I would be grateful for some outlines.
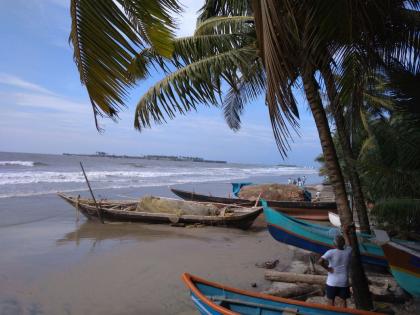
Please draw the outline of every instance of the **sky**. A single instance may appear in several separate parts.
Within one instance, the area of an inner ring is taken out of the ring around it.
[[[107,119],[101,119],[100,124],[106,130],[99,134],[95,127],[92,111],[85,88],[81,85],[78,72],[72,57],[72,48],[68,42],[70,27],[69,0],[0,0],[0,36],[2,40],[0,54],[0,151],[62,154],[60,153],[91,153],[102,151],[111,154],[143,155],[154,154],[193,156],[242,163],[277,164],[285,163],[306,166],[317,166],[313,159],[322,151],[313,119],[301,93],[297,91],[300,114],[300,135],[295,135],[287,158],[283,160],[275,143],[264,98],[248,104],[242,117],[242,128],[237,132],[230,130],[225,123],[221,108],[199,106],[197,111],[169,120],[167,124],[156,125],[139,133],[133,126],[135,105],[142,95],[163,76],[159,73],[139,82],[127,102],[127,107],[121,114],[117,123]],[[194,31],[197,13],[203,2],[198,0],[181,0],[185,11],[179,18],[178,36],[190,36]]]

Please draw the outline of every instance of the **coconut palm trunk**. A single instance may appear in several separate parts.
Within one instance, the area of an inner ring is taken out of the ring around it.
[[[319,94],[317,83],[312,72],[307,71],[301,74],[305,93],[316,124],[325,160],[325,163],[335,195],[338,210],[342,223],[346,225],[353,223],[352,213],[348,204],[344,181],[338,160],[325,111]],[[367,279],[365,275],[364,270],[361,264],[358,242],[354,229],[350,229],[350,239],[351,245],[353,249],[352,253],[351,268],[351,280],[353,288],[353,293],[355,302],[357,308],[366,309],[372,309],[373,307],[371,296],[369,290]]]
[[[336,126],[339,142],[341,146],[345,163],[347,166],[348,174],[354,199],[355,207],[359,222],[361,231],[367,233],[371,233],[368,215],[364,200],[364,197],[359,176],[355,164],[355,160],[348,133],[346,130],[342,108],[339,104],[338,94],[336,88],[333,76],[331,69],[328,66],[321,70],[322,77],[323,76],[332,112]]]

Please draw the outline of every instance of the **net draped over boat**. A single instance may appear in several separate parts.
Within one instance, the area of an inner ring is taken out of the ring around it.
[[[177,200],[169,200],[151,196],[147,196],[140,199],[136,211],[144,212],[157,213],[164,213],[180,215],[192,215],[211,216],[215,216],[219,215],[220,211],[219,207],[213,204],[201,203],[186,203],[185,201]]]
[[[246,186],[242,187],[238,194],[240,198],[252,200],[256,200],[259,196],[260,197],[267,200],[292,201],[305,201],[304,191],[300,188],[293,185],[273,184],[264,184],[260,185],[254,185]]]

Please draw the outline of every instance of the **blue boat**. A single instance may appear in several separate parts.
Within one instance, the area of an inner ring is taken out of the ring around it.
[[[347,314],[370,315],[378,315],[378,313],[347,308],[343,308],[288,299],[232,288],[205,280],[195,276],[186,273],[181,277],[190,291],[191,297],[200,314],[211,315],[215,314],[232,315],[244,314],[245,315],[254,315],[258,314],[263,315],[278,315],[282,314],[286,315],[334,315]]]
[[[393,275],[399,285],[405,290],[415,297],[420,297],[420,252],[406,246],[391,241],[381,246],[389,263],[392,275]]]
[[[418,243],[409,243],[403,244],[392,241],[390,239],[386,232],[382,230],[374,230],[377,243],[380,244],[388,261],[392,274],[401,287],[415,297],[420,297],[420,252]]]
[[[340,232],[338,229],[310,223],[297,219],[291,217],[269,207],[266,202],[262,200],[262,204],[264,209],[264,214],[268,229],[273,238],[280,242],[295,246],[307,250],[320,254],[324,254],[328,250],[334,248],[333,242],[335,235]],[[359,246],[361,255],[362,263],[380,266],[387,267],[388,263],[380,246],[371,242],[373,236],[366,234],[358,233]]]

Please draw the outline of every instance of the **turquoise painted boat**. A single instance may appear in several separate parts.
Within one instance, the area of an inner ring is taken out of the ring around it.
[[[392,273],[398,284],[405,290],[415,297],[420,297],[420,252],[403,245],[390,241],[383,245],[382,248],[388,261]]]
[[[400,242],[396,243],[390,239],[386,231],[376,229],[374,230],[375,236],[375,242],[381,246],[388,261],[391,272],[399,285],[405,290],[415,297],[420,297],[420,244],[417,242],[406,242],[403,244]]]
[[[378,313],[347,308],[343,308],[288,299],[232,288],[216,283],[211,282],[186,273],[181,277],[190,291],[191,297],[200,314],[211,315],[215,314],[232,315],[244,314],[245,315],[278,315],[282,314],[286,315],[297,315],[301,314],[308,315],[343,315],[347,314],[370,315],[378,315]]]
[[[293,218],[282,213],[267,206],[266,202],[262,201],[265,219],[267,223],[268,229],[273,238],[280,242],[295,246],[307,250],[320,254],[324,254],[328,250],[334,247],[333,242],[335,235],[339,234],[339,229],[319,225],[310,223],[297,219]],[[387,267],[388,263],[380,246],[371,242],[373,236],[366,234],[358,233],[358,237],[360,249],[361,257],[363,263]]]

